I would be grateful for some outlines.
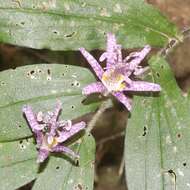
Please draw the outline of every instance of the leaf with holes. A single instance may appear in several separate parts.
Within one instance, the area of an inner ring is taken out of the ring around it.
[[[83,103],[84,97],[81,93],[81,88],[87,84],[95,81],[94,77],[87,69],[79,67],[54,64],[42,64],[37,66],[27,66],[12,70],[4,71],[0,73],[0,145],[0,186],[2,190],[7,189],[15,189],[33,180],[37,177],[41,178],[41,173],[38,173],[40,168],[36,163],[36,154],[35,143],[33,142],[33,138],[30,138],[32,134],[21,111],[24,104],[28,104],[32,106],[36,112],[41,111],[45,112],[53,109],[57,100],[62,100],[63,107],[60,118],[65,119],[75,119],[87,113],[95,111],[100,103],[94,102],[90,104]],[[73,182],[81,183],[80,182],[91,189],[93,182],[93,171],[91,162],[94,158],[94,145],[92,137],[86,137],[75,144],[73,149],[77,151],[81,154],[81,164],[79,167],[73,166],[71,162],[65,160],[65,158],[50,158],[47,167],[47,172],[49,167],[53,167],[55,163],[59,163],[62,168],[67,168],[64,174],[69,180],[70,171],[71,172],[75,171],[75,176],[73,173]],[[42,176],[46,174],[46,168],[45,168]],[[77,173],[81,173],[81,179],[79,177]],[[60,184],[65,180],[62,177]],[[82,182],[82,176],[85,176]],[[61,185],[57,189],[61,189]],[[83,150],[87,147],[87,150]]]
[[[35,146],[32,138],[20,141],[0,143],[0,184],[1,190],[14,190],[19,187],[36,179],[36,180],[32,189],[35,190],[41,189],[50,190],[54,189],[59,190],[63,190],[78,189],[82,188],[92,190],[94,181],[94,166],[95,144],[92,136],[86,135],[80,139],[71,147],[74,151],[79,153],[80,157],[79,166],[71,162],[66,156],[59,154],[55,156],[51,155],[47,162],[40,166],[36,162],[36,155],[37,157]]]
[[[177,30],[175,26],[168,21],[165,17],[161,15],[159,11],[147,4],[142,0],[107,0],[103,1],[85,0],[63,0],[44,0],[36,1],[26,0],[24,1],[0,0],[0,41],[2,42],[14,44],[21,46],[26,46],[39,49],[48,48],[54,50],[75,50],[82,46],[89,49],[100,48],[105,47],[105,33],[110,32],[116,33],[117,37],[124,47],[141,47],[147,44],[154,46],[162,46],[171,39],[182,40],[182,35]]]
[[[189,139],[190,135],[190,115],[189,102],[187,97],[183,97],[168,64],[161,57],[155,57],[149,62],[152,70],[152,80],[160,84],[162,88],[162,91],[158,97],[136,97],[134,100],[134,105],[131,119],[128,122],[128,126],[126,130],[125,149],[126,178],[129,190],[138,189],[145,190],[152,189],[157,190],[166,189],[168,190],[181,189],[185,190],[190,188],[190,165],[189,161],[190,153],[189,149],[190,143]]]

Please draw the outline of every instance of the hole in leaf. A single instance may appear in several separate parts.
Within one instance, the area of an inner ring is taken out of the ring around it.
[[[31,71],[30,72],[31,75],[35,73],[35,71],[33,70]]]
[[[157,73],[156,71],[156,75],[159,79],[160,75],[158,72]]]
[[[70,38],[77,32],[72,32],[72,33],[65,35],[65,37]]]
[[[47,70],[48,75],[52,74],[51,73],[50,69]]]
[[[53,32],[54,34],[58,34],[58,31],[54,30]]]
[[[146,136],[147,132],[147,128],[148,127],[144,126],[144,132],[142,136]]]
[[[74,188],[77,190],[83,190],[83,188],[81,184],[76,184],[78,185]]]
[[[77,158],[75,161],[75,165],[78,166],[79,166],[79,160]]]

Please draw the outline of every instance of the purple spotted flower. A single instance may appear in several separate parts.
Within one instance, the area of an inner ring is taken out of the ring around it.
[[[44,113],[40,112],[36,114],[32,111],[32,107],[28,105],[25,105],[22,110],[26,117],[31,129],[35,136],[38,150],[38,155],[37,162],[40,163],[42,162],[49,156],[50,152],[60,152],[68,154],[75,158],[79,158],[79,155],[78,155],[69,148],[61,144],[64,142],[72,136],[84,129],[86,124],[83,121],[72,125],[72,122],[70,120],[64,121],[65,120],[58,121],[58,119],[61,109],[61,102],[58,102],[53,112],[49,112],[46,114],[42,114]]]
[[[80,51],[86,59],[93,69],[100,81],[90,84],[83,88],[83,94],[88,95],[95,93],[102,93],[103,95],[107,95],[111,93],[115,98],[123,104],[130,111],[132,106],[132,102],[131,97],[127,96],[125,92],[157,92],[161,90],[160,85],[144,81],[140,81],[132,80],[132,76],[137,76],[141,74],[148,69],[147,67],[143,68],[139,65],[141,62],[150,51],[151,49],[149,45],[146,45],[142,50],[138,52],[134,52],[130,54],[125,58],[122,58],[121,45],[117,44],[116,39],[114,34],[108,33],[107,36],[107,50],[100,56],[99,61],[102,62],[106,59],[106,67],[102,68],[95,58],[88,52],[84,48],[80,48]]]

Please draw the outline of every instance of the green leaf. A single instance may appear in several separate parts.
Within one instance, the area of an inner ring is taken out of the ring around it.
[[[54,180],[56,180],[57,188],[55,189],[65,190],[70,189],[69,184],[64,184],[63,182],[71,179],[74,181],[70,185],[81,185],[89,189],[93,189],[93,167],[92,162],[94,159],[94,140],[86,135],[81,140],[79,139],[72,147],[72,149],[80,154],[80,166],[74,166],[72,162],[66,156],[60,157],[63,154],[58,154],[50,157],[46,168],[45,165],[42,172],[36,161],[37,152],[33,138],[29,138],[33,135],[23,115],[22,110],[23,105],[28,104],[32,106],[35,112],[41,111],[45,112],[53,109],[57,100],[62,100],[63,107],[60,118],[65,119],[75,119],[95,110],[99,104],[95,102],[90,104],[84,104],[83,101],[85,97],[81,94],[81,89],[87,84],[95,81],[94,77],[87,69],[75,66],[52,64],[42,64],[37,66],[33,65],[17,68],[18,69],[0,72],[0,189],[5,190],[13,190],[38,178],[35,185],[36,189],[42,189],[43,188],[41,179],[48,178],[43,183],[46,181],[49,187],[55,185]],[[57,165],[59,165],[60,169],[59,171],[55,170]],[[53,166],[54,170],[49,171]]]
[[[182,35],[177,31],[176,27],[172,24],[154,8],[150,5],[146,4],[143,0],[108,0],[104,1],[100,0],[96,1],[92,0],[42,0],[36,1],[26,0],[24,1],[0,0],[0,41],[3,42],[40,49],[47,48],[54,50],[76,50],[81,46],[90,49],[105,47],[105,34],[108,32],[112,32],[116,34],[120,42],[125,47],[141,47],[147,44],[154,46],[162,46],[171,39],[182,39]]]
[[[2,143],[0,145],[0,149],[1,153],[0,158],[0,184],[1,190],[14,190],[19,187],[37,178],[32,189],[37,190],[45,189],[46,190],[51,190],[55,188],[57,190],[63,190],[78,189],[82,188],[92,190],[94,181],[94,167],[95,143],[92,136],[85,135],[82,139],[80,139],[71,147],[74,151],[79,153],[80,159],[79,166],[74,165],[67,157],[61,154],[57,154],[56,156],[51,155],[45,168],[43,172],[39,173],[41,166],[36,163],[36,153],[35,146],[32,139],[25,140],[24,139],[22,143],[18,141],[14,142]]]
[[[93,190],[94,176],[94,167],[95,143],[92,137],[86,135],[86,137],[82,139],[82,143],[76,144],[75,149],[79,151],[80,153],[80,161],[79,163],[80,167],[70,164],[68,164],[68,160],[58,157],[52,157],[52,158],[49,162],[44,172],[41,173],[35,183],[33,190],[40,190],[43,188],[46,190],[50,190],[54,189],[59,190],[82,189],[86,189]]]
[[[0,73],[0,120],[1,126],[0,141],[10,141],[31,136],[31,132],[21,112],[23,105],[28,104],[32,105],[36,113],[41,110],[45,112],[54,108],[57,100],[61,100],[63,105],[62,110],[61,118],[66,119],[74,119],[83,115],[90,112],[94,111],[97,107],[97,103],[93,103],[85,106],[82,102],[85,98],[81,93],[81,89],[86,85],[90,83],[95,81],[93,75],[86,69],[79,67],[66,65],[50,64],[52,65],[45,64],[35,66],[27,66],[18,68],[15,70],[11,70],[5,71]]]
[[[135,97],[134,101],[134,105],[131,118],[128,122],[128,126],[126,130],[125,149],[126,178],[129,190],[139,189],[144,190],[159,190],[163,189],[170,190],[181,189],[185,190],[190,188],[190,165],[189,161],[190,153],[189,147],[190,143],[189,139],[190,135],[190,131],[189,102],[187,97],[183,97],[172,73],[168,64],[161,58],[155,57],[149,62],[152,70],[152,80],[161,85],[162,91],[158,97]]]

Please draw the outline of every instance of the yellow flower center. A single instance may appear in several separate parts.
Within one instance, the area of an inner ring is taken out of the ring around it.
[[[120,91],[124,89],[125,88],[125,84],[124,83],[125,79],[124,75],[116,73],[114,70],[107,70],[109,71],[105,71],[103,74],[102,79],[102,83],[106,86],[109,91]]]

